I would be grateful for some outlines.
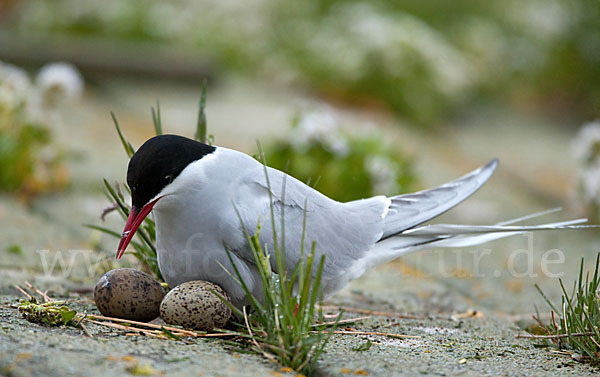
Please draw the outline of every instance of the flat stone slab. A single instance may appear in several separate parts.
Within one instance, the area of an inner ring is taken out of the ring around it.
[[[80,329],[69,327],[54,328],[27,322],[13,307],[20,297],[13,285],[29,281],[57,298],[73,299],[76,310],[97,313],[90,295],[68,294],[75,290],[90,289],[106,269],[136,265],[132,259],[114,263],[116,241],[83,227],[83,223],[101,224],[98,217],[107,204],[101,193],[101,178],[124,181],[127,160],[113,129],[108,112],[114,109],[127,136],[136,146],[152,134],[150,107],[160,97],[165,130],[192,135],[199,90],[195,87],[109,79],[99,88],[89,90],[84,101],[67,114],[55,131],[56,140],[79,156],[71,161],[72,187],[64,193],[38,198],[29,207],[7,194],[0,197],[0,375],[21,376],[106,376],[133,374],[188,376],[291,375],[258,356],[238,353],[219,339],[165,340],[126,335],[121,331],[91,324],[92,340]],[[561,275],[569,287],[577,273],[582,255],[591,264],[600,245],[594,231],[536,233],[533,237],[519,236],[464,250],[430,250],[410,255],[370,271],[336,295],[328,305],[404,314],[411,318],[376,316],[351,325],[356,330],[420,336],[416,340],[380,336],[334,335],[318,365],[318,376],[403,376],[426,375],[465,376],[512,376],[597,375],[598,370],[514,336],[522,333],[517,325],[528,321],[536,306],[542,311],[548,310],[533,284],[538,283],[553,300],[561,299],[557,278]],[[396,120],[374,114],[344,111],[339,114],[350,127],[359,128],[362,121],[376,121],[400,147],[412,153],[424,186],[437,185],[463,174],[497,156],[503,161],[495,177],[476,195],[437,222],[490,223],[565,204],[570,182],[575,182],[575,163],[554,151],[564,150],[570,136],[565,131],[549,132],[550,125],[493,115],[470,119],[468,125],[434,134],[399,126]],[[218,144],[251,152],[256,139],[284,133],[297,102],[306,98],[279,88],[270,88],[242,81],[225,84],[209,93],[209,131],[215,133]],[[122,224],[116,216],[108,215],[106,226],[117,229]],[[569,212],[552,216],[548,221],[578,216]],[[367,351],[355,350],[369,341],[373,343]],[[10,245],[19,245],[22,252],[10,252]],[[345,317],[362,316],[349,310]],[[563,262],[547,264],[562,255]],[[545,143],[530,143],[537,138]]]

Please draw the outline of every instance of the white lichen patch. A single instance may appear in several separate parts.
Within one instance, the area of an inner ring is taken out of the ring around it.
[[[442,334],[444,335],[457,333],[459,329],[455,329],[436,327],[416,327],[418,328],[414,328],[414,330],[421,331],[429,335],[433,335]]]

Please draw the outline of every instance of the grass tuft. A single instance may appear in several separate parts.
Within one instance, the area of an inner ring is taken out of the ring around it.
[[[573,352],[581,355],[578,359],[600,366],[600,252],[597,256],[593,277],[588,273],[584,274],[584,262],[582,258],[578,279],[574,284],[572,292],[568,293],[561,278],[559,281],[563,294],[560,307],[555,306],[536,283],[536,287],[552,310],[552,321],[546,325],[539,320],[539,315],[534,317],[549,337],[544,339],[545,345]]]

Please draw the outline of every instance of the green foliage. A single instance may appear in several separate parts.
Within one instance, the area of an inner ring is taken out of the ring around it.
[[[45,191],[62,187],[66,184],[67,178],[62,165],[62,156],[56,153],[49,158],[43,156],[43,148],[49,146],[51,142],[51,133],[47,125],[33,121],[26,111],[28,104],[24,101],[13,107],[0,99],[0,191],[17,192],[29,196]],[[0,78],[0,92],[2,88],[1,76]]]
[[[309,113],[298,116],[294,121],[291,129],[283,139],[274,140],[265,146],[265,155],[269,165],[285,172],[304,182],[308,182],[325,195],[340,201],[349,201],[377,195],[393,195],[409,191],[415,187],[416,181],[411,162],[399,149],[388,147],[381,136],[371,131],[357,136],[344,132],[337,127],[333,118],[321,113]]]
[[[600,364],[600,252],[596,259],[595,269],[591,280],[588,272],[584,277],[584,262],[582,258],[578,279],[574,284],[572,292],[569,294],[565,288],[563,282],[559,280],[563,295],[560,307],[556,307],[541,290],[536,284],[536,287],[552,310],[552,322],[545,325],[540,322],[540,324],[548,334],[554,336],[550,340],[546,340],[546,344],[561,349],[569,350],[582,355],[584,360],[594,364]]]
[[[66,306],[64,301],[52,301],[39,304],[33,296],[30,301],[26,300],[22,300],[18,308],[21,313],[28,321],[47,324],[49,325],[56,326],[71,324],[77,313],[75,310],[71,310]]]
[[[231,305],[228,300],[215,292],[245,323],[239,325],[240,330],[239,335],[249,339],[253,351],[307,376],[314,375],[316,363],[334,331],[341,316],[341,312],[332,327],[319,326],[315,323],[322,317],[321,310],[317,311],[316,304],[321,302],[321,278],[325,260],[324,254],[317,262],[315,257],[316,243],[313,242],[310,253],[305,255],[304,237],[306,228],[306,213],[304,218],[303,235],[299,247],[301,251],[300,259],[291,273],[286,270],[285,225],[282,206],[281,223],[281,234],[277,234],[275,222],[273,201],[271,187],[265,166],[265,172],[270,195],[270,208],[274,250],[268,250],[266,246],[262,246],[259,240],[260,224],[252,236],[239,218],[251,251],[262,285],[262,300],[257,298],[246,284],[232,257],[232,252],[226,249],[229,260],[234,270],[233,274],[223,267],[226,272],[242,287],[252,306],[252,311],[248,314]],[[270,257],[275,257],[276,273],[272,268]],[[281,196],[285,197],[285,185]]]
[[[5,248],[6,251],[12,254],[23,254],[23,249],[21,245],[16,243],[10,245]]]
[[[20,194],[27,200],[39,193],[62,189],[68,184],[68,174],[64,163],[65,153],[52,142],[53,111],[57,109],[58,104],[72,94],[77,95],[82,85],[81,79],[74,68],[65,64],[50,64],[41,68],[35,86],[25,71],[20,68],[0,61],[0,190]],[[64,93],[73,88],[68,96]]]
[[[155,223],[151,216],[147,216],[138,229],[134,238],[130,243],[133,248],[133,254],[139,262],[155,275],[158,279],[162,281],[162,276],[158,264],[156,246],[156,234]],[[124,225],[131,210],[131,206],[126,200],[120,188],[122,186],[117,182],[112,186],[105,178],[104,183],[105,194],[112,206],[102,214],[102,219],[108,212],[117,211],[123,220]],[[207,136],[207,125],[204,108],[206,104],[206,82],[203,83],[199,114],[199,118],[196,129],[196,140],[203,142],[212,141],[212,135]],[[110,112],[119,138],[126,153],[129,158],[135,153],[134,147],[128,142],[123,133],[115,114]],[[163,133],[160,109],[160,105],[157,101],[157,107],[151,109],[154,128],[157,136]],[[98,230],[115,238],[120,239],[122,235],[118,230],[116,231],[103,226],[91,224],[86,224],[87,227]],[[131,195],[130,188],[126,185],[124,185],[129,195]],[[199,135],[203,139],[198,139]]]
[[[22,123],[15,119],[15,122],[10,126],[0,128],[0,188],[9,191],[16,191],[32,183],[34,178],[36,167],[39,157],[39,148],[48,144],[50,140],[50,134],[47,128],[42,126],[28,123]]]
[[[600,38],[600,6],[597,0],[531,0],[526,3],[518,0],[456,1],[377,0],[369,1],[347,0],[292,1],[270,0],[237,2],[174,2],[127,0],[96,2],[92,0],[32,0],[21,6],[13,22],[13,28],[23,33],[84,36],[160,43],[199,50],[218,66],[245,73],[266,74],[277,79],[278,74],[327,95],[353,102],[389,108],[417,124],[432,126],[461,110],[467,110],[473,103],[498,98],[527,106],[540,101],[549,101],[582,112],[587,119],[597,113],[600,56],[594,42]]]

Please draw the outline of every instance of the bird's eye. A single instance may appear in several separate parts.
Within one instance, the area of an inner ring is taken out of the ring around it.
[[[164,177],[164,179],[168,185],[170,183],[173,181],[173,177],[170,175],[168,175]]]

